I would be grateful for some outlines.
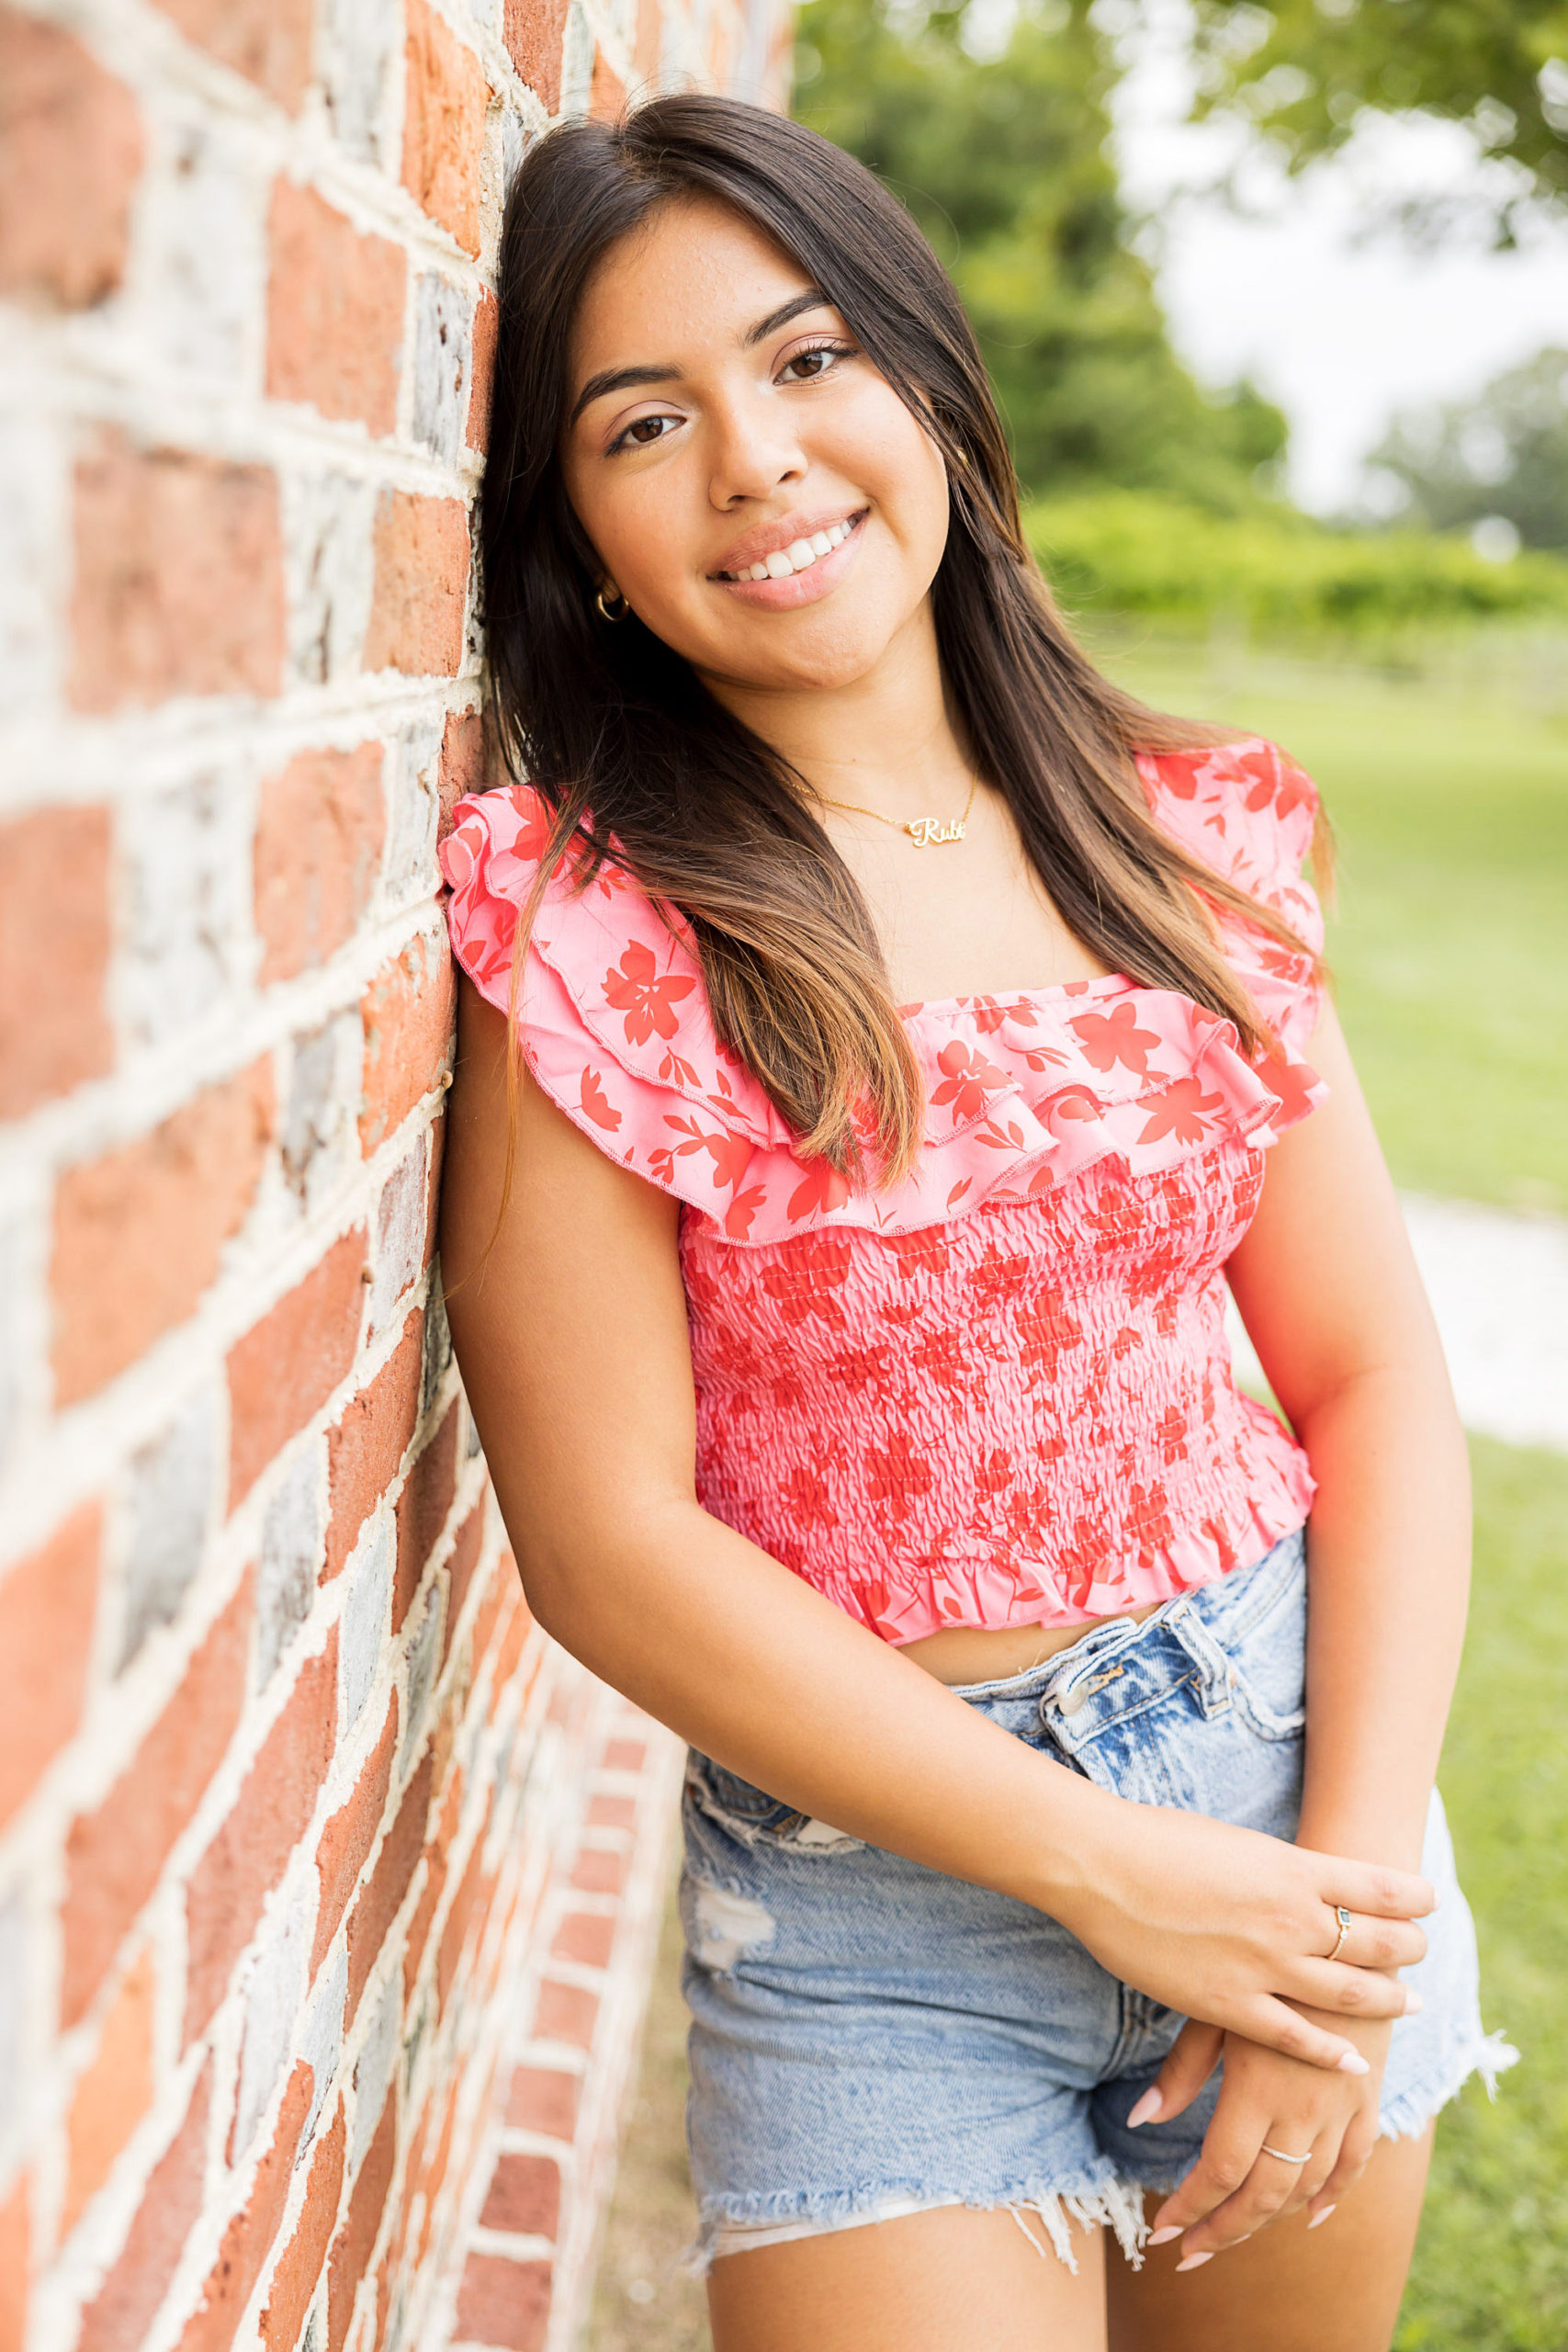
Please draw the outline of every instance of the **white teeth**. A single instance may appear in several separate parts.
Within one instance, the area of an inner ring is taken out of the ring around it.
[[[777,579],[792,576],[795,567],[785,550],[775,550],[765,559],[765,571],[767,576]]]
[[[758,582],[767,579],[770,575],[766,562],[760,562],[753,565],[741,576],[750,581]]]
[[[852,523],[845,521],[792,542],[786,548],[773,551],[766,559],[729,575],[740,581],[755,582],[790,577],[811,567],[815,562],[842,544],[852,535]]]
[[[812,535],[809,544],[814,554],[819,557],[831,551],[834,542],[826,531],[819,531]]]
[[[809,540],[804,537],[793,542],[784,551],[797,573],[810,567],[818,558]]]

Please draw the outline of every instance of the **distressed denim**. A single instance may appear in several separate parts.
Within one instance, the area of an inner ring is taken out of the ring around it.
[[[1143,2193],[1173,2188],[1195,2160],[1218,2093],[1218,2080],[1180,2117],[1127,2132],[1126,2115],[1157,2073],[1182,2019],[1111,1974],[1060,1925],[1019,1900],[958,1882],[810,1820],[695,1752],[684,1788],[683,1988],[691,2012],[688,2137],[702,2226],[694,2258],[944,2204],[1006,2209],[1043,2224],[1058,2255],[1073,2265],[1069,2223],[1111,2225],[1134,2262],[1144,2239]],[[1303,1776],[1306,1580],[1303,1534],[1296,1532],[1252,1566],[1166,1603],[1139,1623],[1106,1623],[1032,1672],[961,1690],[968,1702],[1048,1759],[1134,1802],[1183,1808],[1289,1839],[1297,1821]],[[1380,2111],[1384,2135],[1416,2134],[1472,2071],[1492,2078],[1517,2054],[1481,2027],[1474,1926],[1457,1881],[1442,1805],[1434,1792],[1421,1867],[1441,1891],[1425,1960],[1404,1972],[1425,2006],[1394,2024]]]

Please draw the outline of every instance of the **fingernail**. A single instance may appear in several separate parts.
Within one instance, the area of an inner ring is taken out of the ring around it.
[[[1163,2098],[1157,2086],[1150,2086],[1136,2102],[1127,2117],[1127,2128],[1134,2129],[1157,2117],[1163,2110]]]
[[[1213,2252],[1201,2252],[1189,2256],[1175,2267],[1178,2272],[1190,2270],[1206,2263],[1213,2258]]]
[[[1307,2225],[1309,2229],[1314,2228],[1328,2219],[1336,2210],[1336,2206],[1331,2204],[1323,2208],[1311,2217]]]
[[[1348,2050],[1337,2062],[1337,2069],[1352,2075],[1360,2076],[1368,2075],[1371,2071],[1370,2062],[1359,2052],[1353,2050]]]
[[[1179,2225],[1168,2225],[1152,2232],[1146,2242],[1149,2246],[1156,2246],[1166,2244],[1181,2236],[1183,2233]]]
[[[1420,2011],[1424,2006],[1422,1996],[1419,1992],[1412,1988],[1406,1988],[1404,2014],[1410,2015]]]

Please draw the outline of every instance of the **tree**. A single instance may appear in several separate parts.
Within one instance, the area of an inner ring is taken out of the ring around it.
[[[1568,212],[1568,0],[1274,0],[1267,9],[1249,0],[1195,0],[1196,38],[1201,76],[1200,114],[1239,109],[1269,134],[1296,170],[1345,144],[1363,111],[1419,112],[1467,124],[1484,149],[1519,166],[1514,190],[1498,192],[1493,221],[1499,243],[1512,243],[1521,210],[1530,205]]]
[[[1129,247],[1114,171],[1106,151],[1111,67],[1085,0],[1035,0],[1021,10],[1000,56],[975,56],[976,10],[941,7],[895,16],[876,0],[811,0],[799,10],[795,101],[797,116],[862,158],[908,207],[957,280],[996,384],[1025,485],[1043,494],[1104,481],[1170,492],[1218,511],[1236,511],[1257,501],[1256,476],[1280,458],[1288,432],[1281,413],[1247,385],[1218,399],[1201,394],[1171,349],[1148,269]]]
[[[1568,347],[1544,349],[1533,360],[1498,377],[1472,400],[1399,420],[1371,460],[1401,480],[1416,512],[1436,528],[1461,527],[1490,515],[1501,515],[1513,525],[1526,545],[1568,551]]]

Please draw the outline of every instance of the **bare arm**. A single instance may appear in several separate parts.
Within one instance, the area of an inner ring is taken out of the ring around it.
[[[1229,1267],[1233,1290],[1267,1374],[1307,1452],[1318,1487],[1311,1519],[1306,1781],[1301,1842],[1404,1867],[1418,1868],[1425,1820],[1461,1652],[1468,1594],[1471,1528],[1468,1459],[1441,1350],[1380,1147],[1337,1017],[1326,1012],[1308,1051],[1332,1089],[1329,1100],[1271,1150],[1258,1213]]]
[[[1124,1804],[1038,1758],[700,1507],[695,1498],[694,1397],[674,1203],[604,1156],[529,1080],[523,1087],[513,1193],[489,1257],[505,1154],[504,1022],[464,982],[441,1235],[454,1342],[531,1603],[541,1623],[595,1671],[721,1762],[794,1806],[935,1869],[1015,1895],[1063,1919],[1119,1974],[1190,2013],[1217,2017],[1327,2066],[1341,2063],[1348,2045],[1284,2006],[1280,1993],[1359,2011],[1400,2001],[1381,1977],[1319,1959],[1325,1900],[1404,1920],[1427,1907],[1430,1893],[1417,1878],[1303,1853],[1232,1826]]]

